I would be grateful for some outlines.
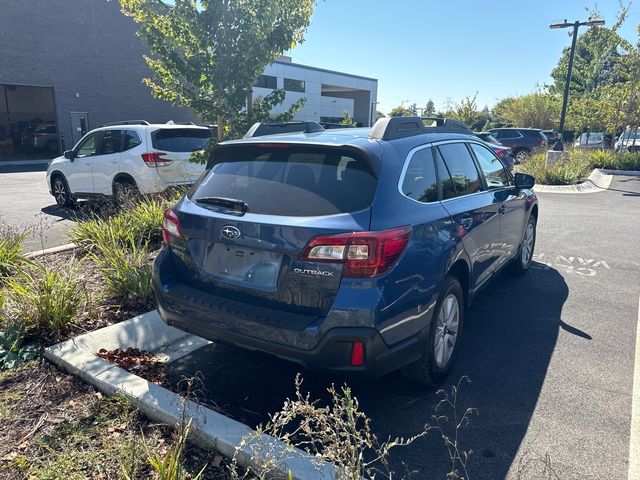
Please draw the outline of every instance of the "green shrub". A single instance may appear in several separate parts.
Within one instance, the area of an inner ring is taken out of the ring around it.
[[[24,261],[22,254],[23,244],[26,234],[23,232],[18,232],[6,226],[0,225],[0,278],[14,274],[19,264]]]
[[[152,269],[149,254],[143,245],[136,245],[129,236],[129,246],[125,248],[118,245],[101,245],[98,252],[90,254],[100,270],[107,289],[107,293],[124,301],[133,306],[145,306],[150,302],[152,293],[151,284],[151,277]]]
[[[75,319],[83,306],[88,303],[88,296],[83,286],[77,279],[77,268],[71,262],[66,269],[54,268],[50,266],[32,263],[29,269],[21,269],[16,277],[9,279],[6,283],[6,304],[5,309],[10,309],[13,313],[12,317],[22,324],[23,330],[27,336],[35,335],[53,338],[67,330],[70,325]]]
[[[164,211],[170,206],[169,200],[162,198],[156,199],[146,199],[110,218],[95,217],[87,220],[76,222],[69,235],[70,240],[88,250],[108,248],[118,246],[132,251],[139,245],[146,246],[150,244],[159,243],[161,239],[161,228]]]
[[[571,152],[567,161],[561,162],[557,162],[551,165],[547,165],[545,153],[539,153],[531,156],[521,164],[522,171],[534,176],[538,184],[559,185],[565,185],[577,183],[587,177],[592,167],[591,166],[588,159],[584,154]]]

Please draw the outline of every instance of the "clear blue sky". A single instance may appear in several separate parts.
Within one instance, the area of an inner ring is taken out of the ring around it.
[[[529,93],[550,80],[550,73],[560,57],[563,47],[571,45],[567,30],[549,30],[548,25],[566,18],[570,21],[584,20],[588,17],[585,7],[594,7],[593,0],[487,0],[483,1],[463,0],[436,1],[432,0],[319,0],[304,42],[288,53],[295,62],[377,78],[379,82],[378,109],[386,113],[404,100],[423,106],[430,97],[442,109],[449,99],[454,102],[478,92],[478,107],[492,106],[500,99],[512,95]],[[637,26],[640,22],[640,0],[636,0],[631,6],[630,14],[620,33],[635,43]],[[601,15],[610,26],[615,20],[618,9],[618,0],[599,0],[597,5]]]

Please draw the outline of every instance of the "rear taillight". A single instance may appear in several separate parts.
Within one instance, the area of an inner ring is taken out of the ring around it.
[[[508,155],[510,151],[510,149],[506,148],[508,149],[499,149],[494,152],[500,157],[502,157]]]
[[[172,160],[164,158],[165,153],[159,152],[147,152],[142,154],[142,158],[147,165],[151,168],[158,166],[163,166],[171,164]]]
[[[185,238],[181,228],[179,220],[170,207],[165,211],[162,226],[163,241],[167,244],[170,244],[173,238],[181,239]]]
[[[336,235],[316,237],[310,240],[301,253],[301,260],[317,262],[333,262],[346,264],[343,271],[343,277],[360,278],[373,277],[385,273],[395,265],[408,243],[412,233],[411,227],[407,226],[383,231],[356,232]]]
[[[352,346],[350,362],[351,366],[364,366],[364,346],[363,342],[355,341]]]

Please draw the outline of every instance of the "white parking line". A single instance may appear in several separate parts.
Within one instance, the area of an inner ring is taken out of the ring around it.
[[[638,321],[636,329],[636,340],[632,400],[632,414],[630,434],[628,480],[640,480],[640,300],[639,298],[638,315]]]

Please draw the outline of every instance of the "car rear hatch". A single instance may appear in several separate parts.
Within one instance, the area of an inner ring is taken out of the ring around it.
[[[182,281],[192,287],[211,294],[246,303],[296,313],[319,316],[327,313],[340,286],[344,263],[330,258],[335,252],[329,247],[317,256],[302,256],[311,239],[368,230],[370,223],[371,204],[377,187],[378,162],[357,148],[279,143],[239,144],[219,147],[210,163],[208,172],[190,190],[174,212],[182,240],[176,243],[187,246],[183,250],[171,243],[173,252],[184,262]]]
[[[170,185],[194,183],[204,171],[204,165],[189,161],[189,159],[194,152],[205,148],[212,134],[208,128],[200,127],[186,127],[159,128],[151,133],[152,151],[143,154],[143,158],[147,165],[157,169],[159,175],[164,182]]]

